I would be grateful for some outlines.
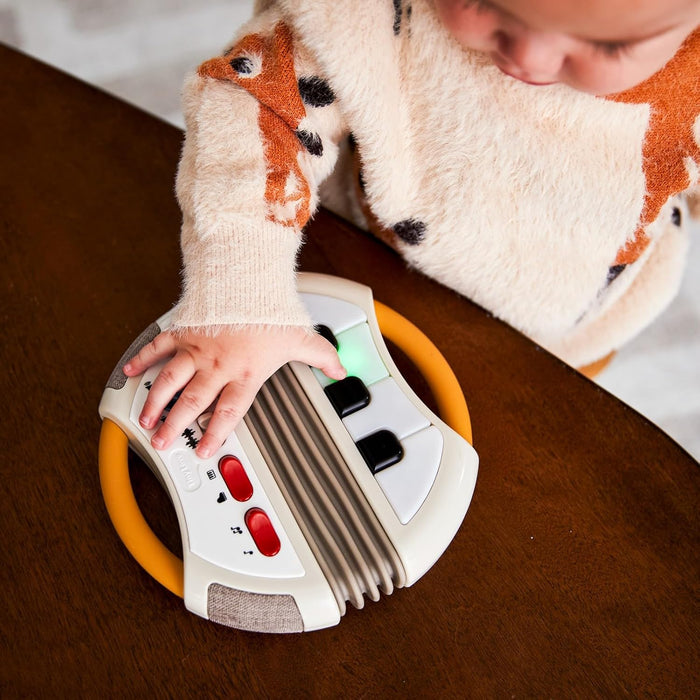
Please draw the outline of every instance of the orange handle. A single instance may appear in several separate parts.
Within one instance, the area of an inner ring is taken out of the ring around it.
[[[105,419],[102,425],[99,446],[99,471],[101,487],[108,513],[115,529],[129,551],[143,568],[165,587],[180,597],[184,597],[184,573],[183,562],[165,547],[153,532],[145,520],[137,504],[130,482],[127,457],[128,439],[124,432],[111,420]]]

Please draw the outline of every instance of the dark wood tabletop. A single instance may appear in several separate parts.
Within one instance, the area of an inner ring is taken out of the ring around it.
[[[700,475],[697,462],[647,420],[482,309],[407,268],[395,253],[322,210],[308,228],[302,269],[334,273],[372,286],[376,297],[403,314],[430,336],[454,368],[468,400],[480,468],[474,499],[455,540],[433,568],[414,585],[346,614],[335,628],[294,635],[266,635],[237,631],[199,618],[141,569],[118,539],[104,507],[97,473],[98,403],[109,374],[132,338],[174,303],[179,286],[179,212],[172,187],[183,135],[179,130],[96,89],[10,49],[0,48],[2,275],[0,394],[3,402],[3,447],[0,695],[4,697],[396,697],[698,697],[700,686],[698,583]],[[180,541],[174,511],[149,470],[135,457],[130,470],[140,505],[155,530],[176,552]]]

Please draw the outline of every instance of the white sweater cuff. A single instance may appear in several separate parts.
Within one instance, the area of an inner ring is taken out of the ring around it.
[[[296,255],[301,243],[301,234],[292,228],[265,221],[261,222],[237,222],[235,226],[227,225],[203,239],[193,239],[183,234],[184,283],[182,295],[175,311],[173,327],[212,326],[252,324],[311,326],[310,318],[298,295],[296,287]]]

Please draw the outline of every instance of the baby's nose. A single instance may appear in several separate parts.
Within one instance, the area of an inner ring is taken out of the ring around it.
[[[500,33],[498,37],[498,51],[503,57],[520,70],[523,76],[538,81],[555,80],[567,55],[561,38],[556,34],[526,31],[514,33]]]

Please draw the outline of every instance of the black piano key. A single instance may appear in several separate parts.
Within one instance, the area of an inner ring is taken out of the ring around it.
[[[335,348],[337,350],[339,346],[337,339],[331,329],[325,325],[321,324],[314,325],[314,330],[323,337],[331,343]]]
[[[390,431],[383,429],[364,437],[356,443],[357,447],[371,471],[375,474],[382,470],[395,464],[403,458],[404,450],[396,436]]]
[[[342,418],[351,414],[367,406],[370,401],[370,396],[367,388],[364,384],[361,379],[355,376],[349,376],[325,387],[324,390],[337,414]]]

